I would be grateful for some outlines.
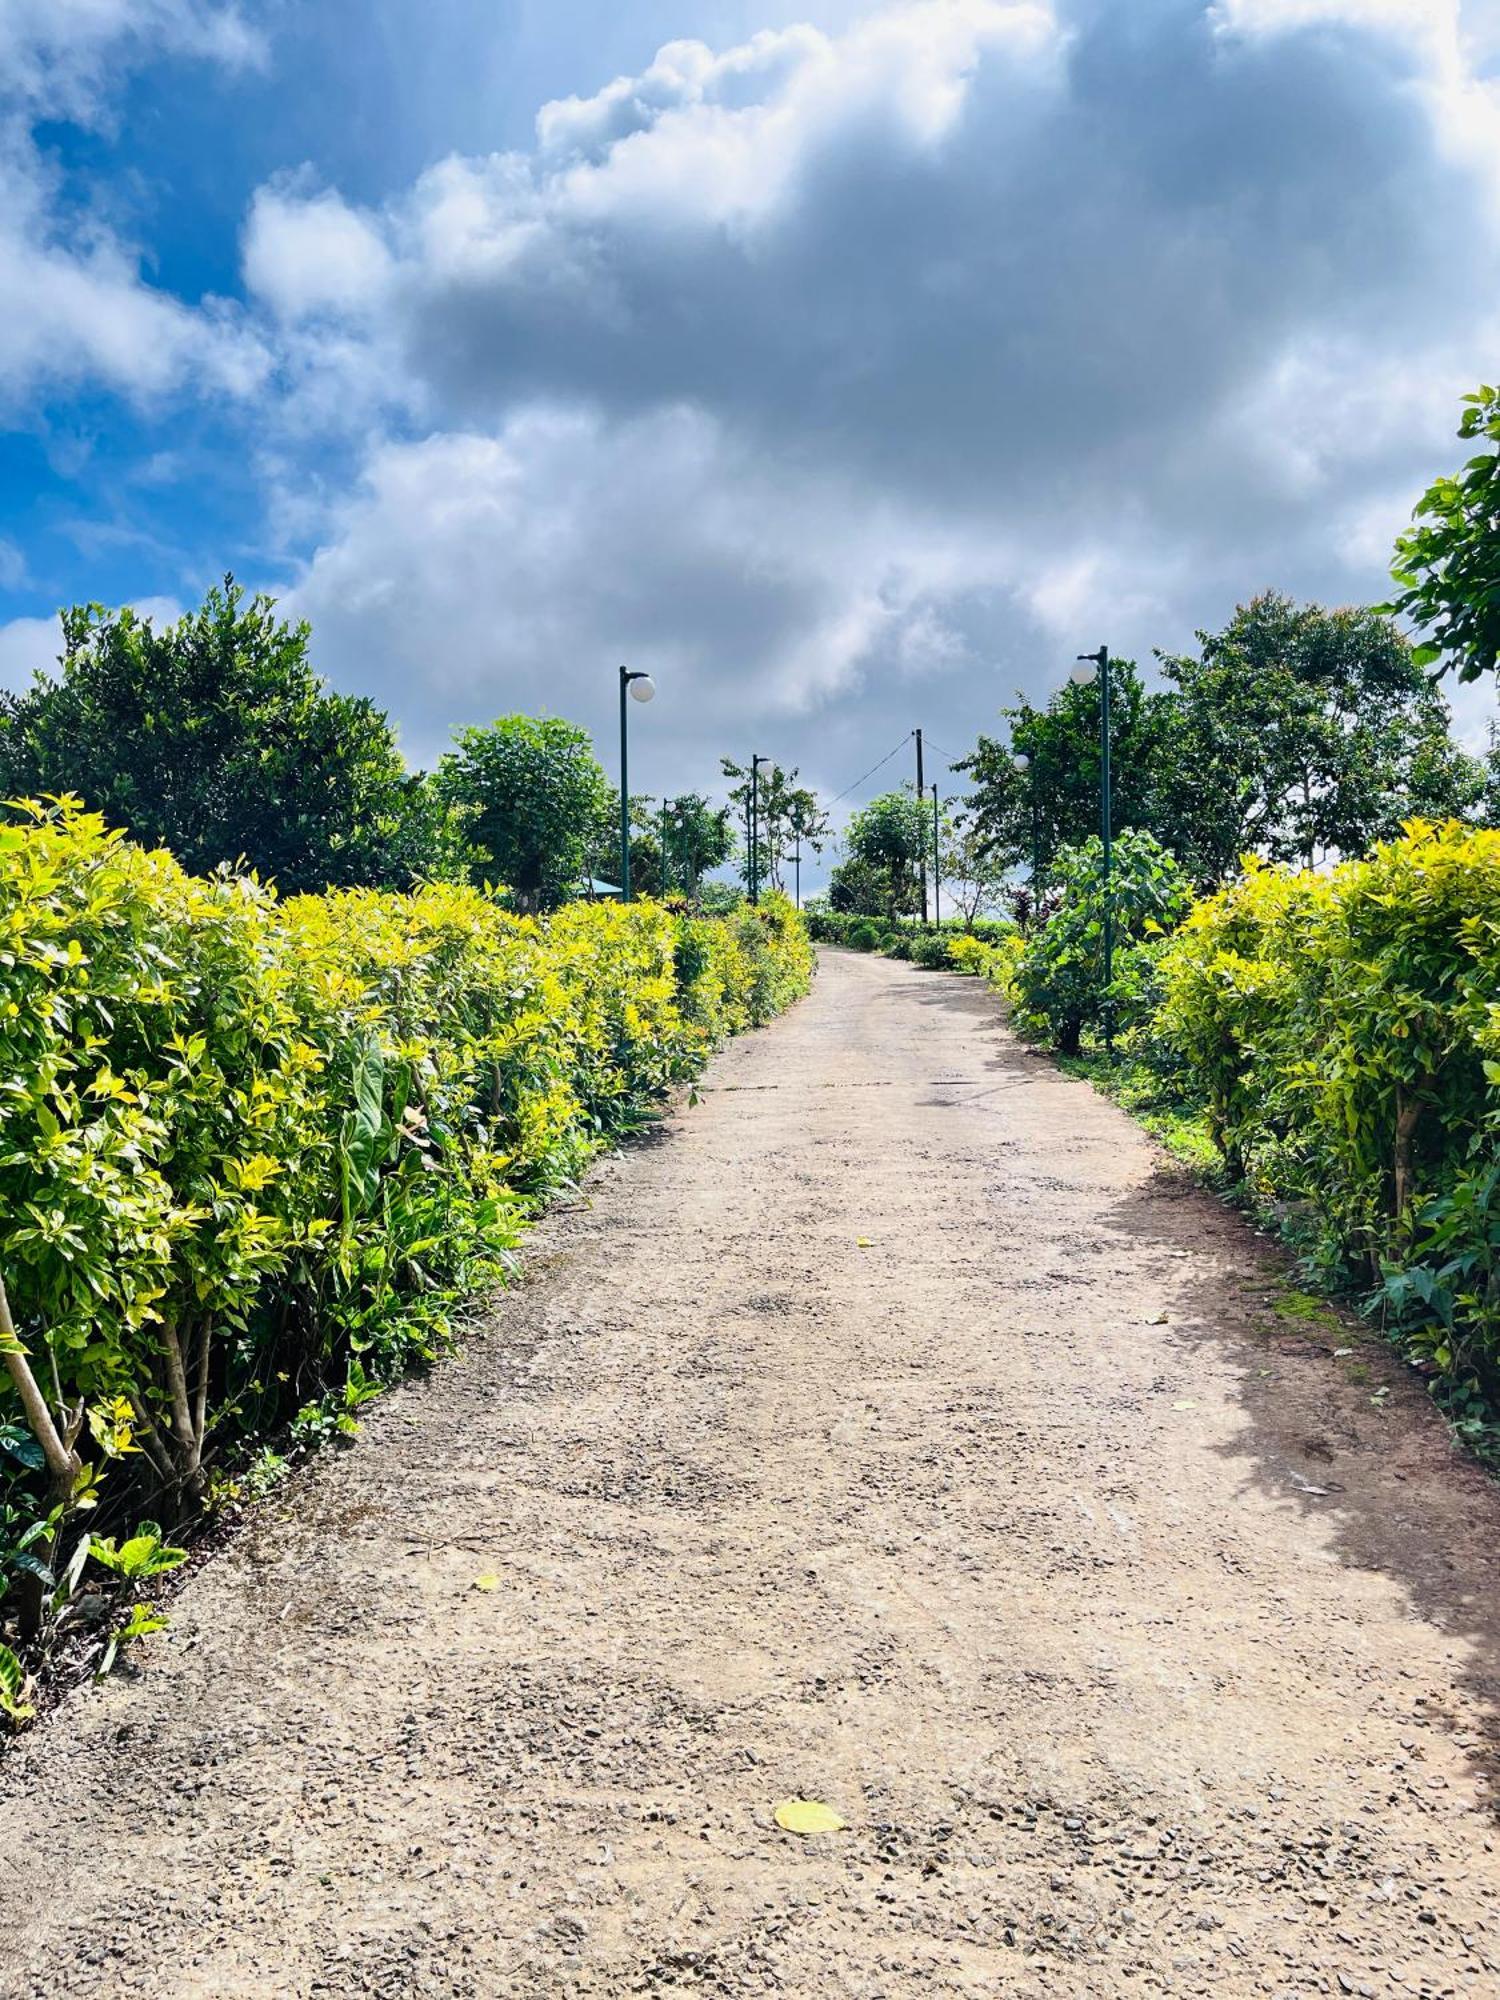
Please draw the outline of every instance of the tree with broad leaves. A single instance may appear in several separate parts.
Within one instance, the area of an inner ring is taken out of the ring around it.
[[[273,599],[249,598],[228,575],[197,610],[162,628],[131,610],[81,605],[61,613],[64,647],[56,674],[40,671],[27,691],[0,697],[0,797],[73,794],[144,845],[168,847],[185,867],[198,872],[242,861],[289,893],[359,885],[409,888],[418,879],[461,879],[468,855],[462,820],[425,777],[407,771],[386,716],[367,699],[331,692],[307,662],[309,627],[277,619]]]
[[[720,760],[723,776],[734,781],[728,792],[731,810],[742,829],[741,873],[748,885],[750,878],[751,813],[754,806],[756,860],[759,888],[783,890],[786,861],[802,842],[820,854],[829,834],[828,818],[813,790],[798,784],[798,768],[787,769],[770,760],[761,764],[753,784],[750,766],[725,757]]]
[[[1459,472],[1436,479],[1414,508],[1414,525],[1398,538],[1392,571],[1399,593],[1387,610],[1409,618],[1427,639],[1414,653],[1419,668],[1437,664],[1441,673],[1454,670],[1461,681],[1473,681],[1500,666],[1500,389],[1486,384],[1464,398],[1465,407],[1458,434],[1463,441],[1484,440],[1485,446]]]
[[[1311,868],[1320,857],[1356,855],[1397,832],[1404,818],[1461,815],[1472,810],[1482,792],[1482,771],[1450,738],[1446,705],[1390,618],[1364,608],[1328,610],[1268,592],[1239,609],[1221,633],[1199,633],[1198,655],[1161,658],[1171,689],[1161,772],[1149,825],[1201,885],[1222,881],[1247,851]]]
[[[508,887],[519,910],[530,912],[552,908],[577,891],[584,875],[591,837],[606,808],[610,792],[586,730],[559,718],[515,714],[457,732],[457,748],[442,758],[436,775],[443,797],[468,814],[480,876]]]

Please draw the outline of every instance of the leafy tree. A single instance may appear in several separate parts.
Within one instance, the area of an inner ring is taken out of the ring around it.
[[[748,885],[750,874],[751,806],[756,808],[756,858],[760,888],[783,890],[786,858],[803,842],[820,854],[829,835],[828,818],[813,790],[797,783],[800,771],[768,761],[761,766],[752,789],[750,768],[724,756],[720,764],[725,777],[737,781],[728,792],[731,809],[744,830],[741,872]]]
[[[976,845],[988,851],[1001,872],[1020,866],[1044,880],[1059,849],[1084,842],[1100,829],[1100,689],[1097,682],[1081,686],[1068,682],[1040,709],[1023,697],[1004,713],[1009,723],[1009,742],[982,735],[974,752],[956,768],[973,780],[968,806]],[[1170,730],[1171,702],[1163,693],[1146,690],[1133,661],[1111,662],[1111,708],[1112,832],[1126,826],[1156,826],[1159,817],[1157,797]],[[1029,768],[1018,769],[1016,758],[1029,758]]]
[[[699,793],[685,793],[666,801],[633,794],[630,806],[631,885],[635,893],[648,896],[679,895],[699,897],[703,875],[727,862],[735,849],[728,808],[715,808]],[[619,790],[610,786],[591,833],[588,855],[588,872],[601,879],[616,881],[620,875]],[[667,839],[663,869],[663,832]]]
[[[1359,854],[1414,815],[1441,817],[1471,809],[1482,790],[1482,771],[1450,741],[1446,706],[1390,618],[1368,609],[1328,610],[1269,592],[1240,608],[1222,633],[1199,633],[1199,656],[1162,659],[1172,690],[1160,785],[1148,823],[1201,884],[1227,878],[1247,851],[1311,867],[1320,853]]]
[[[483,874],[508,886],[519,908],[528,912],[553,907],[574,891],[583,875],[591,839],[607,807],[610,793],[587,731],[561,719],[513,714],[457,733],[458,748],[443,757],[437,773],[438,785],[447,801],[467,811]]]
[[[976,918],[1001,908],[1005,889],[1006,865],[985,839],[972,812],[951,815],[944,810],[939,819],[939,848],[942,900],[963,917],[966,929],[972,931]]]
[[[1441,661],[1441,671],[1456,669],[1460,681],[1473,681],[1500,665],[1500,451],[1488,448],[1469,460],[1461,472],[1436,479],[1414,508],[1415,525],[1398,539],[1392,574],[1401,591],[1388,609],[1411,619],[1430,639],[1414,655],[1418,667]],[[1486,385],[1466,397],[1458,435],[1463,440],[1483,439],[1489,447],[1500,447],[1500,389]]]
[[[832,872],[828,898],[832,908],[893,918],[916,913],[920,906],[920,868],[931,841],[930,809],[908,786],[878,796],[853,815],[843,836],[847,860]]]
[[[1102,841],[1096,836],[1080,847],[1062,849],[1055,861],[1057,909],[1029,938],[1011,976],[1012,989],[1024,1023],[1048,1035],[1063,1054],[1078,1054],[1085,1030],[1102,1028],[1109,1010],[1116,1029],[1133,1027],[1149,1017],[1156,994],[1156,960],[1163,940],[1186,912],[1191,898],[1187,879],[1169,852],[1149,832],[1128,829],[1114,843],[1107,905],[1103,886]],[[1106,987],[1104,976],[1105,909],[1113,919],[1112,982]]]
[[[406,887],[418,879],[454,879],[462,874],[466,851],[462,822],[424,777],[407,773],[386,716],[368,700],[330,692],[307,663],[308,626],[278,621],[269,596],[250,599],[228,576],[198,610],[161,629],[127,609],[80,606],[61,613],[64,647],[56,674],[38,672],[29,691],[0,698],[0,797],[75,794],[142,844],[168,847],[188,869],[200,872],[242,859],[287,893],[353,885]]]

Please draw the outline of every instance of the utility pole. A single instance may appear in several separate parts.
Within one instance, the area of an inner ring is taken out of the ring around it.
[[[660,843],[661,851],[661,872],[660,895],[664,901],[669,892],[668,800],[664,795],[662,802]]]
[[[916,750],[916,776],[917,798],[920,806],[925,797],[923,753],[923,733],[920,727],[914,731]],[[924,927],[928,920],[927,881],[925,863],[925,841],[919,841],[919,868],[921,899],[921,919]]]
[[[749,899],[752,905],[757,905],[759,897],[759,829],[758,825],[759,803],[758,773],[760,764],[769,760],[757,753],[752,756],[751,775],[750,808],[749,877]]]
[[[933,877],[934,923],[936,929],[941,929],[940,898],[940,811],[937,781],[933,781],[931,789],[932,794],[934,847],[933,854]]]
[[[1113,1002],[1111,997],[1114,926],[1111,892],[1112,853],[1112,825],[1110,717],[1110,665],[1108,647],[1102,645],[1096,653],[1077,656],[1096,669],[1100,685],[1100,795],[1103,901],[1104,986],[1103,1014],[1106,1056],[1113,1057]],[[1086,683],[1092,676],[1079,674],[1078,679]]]

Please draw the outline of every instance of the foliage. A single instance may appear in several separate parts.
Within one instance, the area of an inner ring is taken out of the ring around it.
[[[1454,667],[1460,680],[1473,681],[1500,666],[1500,451],[1500,389],[1486,385],[1464,398],[1465,407],[1458,434],[1463,441],[1484,440],[1486,446],[1457,473],[1438,478],[1416,504],[1413,526],[1398,539],[1392,573],[1400,591],[1390,609],[1413,620],[1431,638],[1415,655],[1420,666],[1442,661],[1444,671]]]
[[[1400,837],[1322,876],[1262,866],[1196,907],[1163,955],[1160,1027],[1206,1107],[1212,1138],[1233,1172],[1259,1197],[1301,1210],[1317,1226],[1323,1271],[1380,1286],[1380,1303],[1413,1353],[1449,1384],[1493,1397],[1500,1388],[1500,997],[1500,833],[1415,822]]]
[[[1248,852],[1310,865],[1321,855],[1363,853],[1375,840],[1393,837],[1406,817],[1470,814],[1484,791],[1484,770],[1450,740],[1446,706],[1394,624],[1373,610],[1327,610],[1268,593],[1241,607],[1221,633],[1198,633],[1199,654],[1161,659],[1167,687],[1148,692],[1130,661],[1111,662],[1111,830],[1133,827],[1152,833],[1201,888],[1217,886]],[[1041,710],[1024,701],[1008,711],[1009,742],[984,736],[962,768],[974,782],[970,803],[976,834],[1005,870],[1022,866],[1047,897],[1055,855],[1093,835],[1100,825],[1099,684],[1068,684]]]
[[[755,855],[759,885],[780,891],[785,885],[785,867],[790,856],[804,844],[820,854],[828,837],[828,820],[814,790],[798,784],[799,771],[794,767],[787,770],[771,759],[761,763],[752,786],[751,768],[725,757],[720,760],[723,776],[736,781],[728,791],[731,810],[744,829],[741,856],[742,879],[750,884],[752,804],[756,828]]]
[[[1197,882],[1208,887],[1228,877],[1246,852],[1311,867],[1320,854],[1354,855],[1397,833],[1405,817],[1455,815],[1473,807],[1483,787],[1480,766],[1450,741],[1446,705],[1390,619],[1363,609],[1329,611],[1268,592],[1239,610],[1221,634],[1199,633],[1199,656],[1163,659],[1172,687],[1158,799],[1152,825]]]
[[[474,888],[436,884],[406,895],[365,890],[284,900],[247,878],[190,876],[168,854],[140,849],[70,802],[0,830],[0,1467],[0,1553],[19,1618],[34,1633],[83,1506],[124,1521],[160,1501],[169,1524],[191,1517],[220,1480],[301,1409],[333,1409],[335,1432],[378,1383],[442,1347],[463,1298],[504,1277],[525,1214],[676,1080],[693,1075],[718,1039],[769,1017],[808,984],[812,956],[801,921],[780,896],[721,920],[675,917],[659,905],[572,904],[541,920],[510,913]],[[101,1559],[129,1570],[145,1529],[122,1544],[100,1541]],[[164,1566],[167,1548],[154,1528],[145,1566]]]
[[[1077,1054],[1085,1029],[1102,1029],[1108,1016],[1117,1033],[1148,1019],[1155,994],[1155,969],[1163,938],[1182,916],[1189,902],[1188,883],[1172,858],[1151,834],[1127,829],[1114,844],[1108,897],[1104,889],[1102,843],[1096,838],[1081,847],[1060,849],[1053,866],[1059,906],[1046,924],[1029,936],[1010,973],[1010,985],[1022,1027],[1045,1034],[1064,1054]],[[1112,981],[1104,984],[1105,915],[1113,921]]]
[[[674,799],[659,800],[633,795],[630,806],[631,888],[636,895],[700,898],[705,873],[726,863],[735,851],[728,807],[714,808],[702,794],[682,793]],[[590,833],[587,861],[588,872],[599,879],[616,882],[621,874],[618,788],[610,787]]]
[[[467,815],[482,878],[508,887],[519,910],[532,913],[553,909],[575,891],[584,872],[590,836],[607,807],[609,791],[587,732],[561,719],[512,714],[487,725],[457,732],[457,749],[442,758],[435,779],[447,802]]]
[[[920,870],[931,843],[930,808],[907,786],[878,796],[851,817],[844,838],[847,860],[832,872],[828,900],[835,908],[850,909],[892,920],[915,913],[920,908]]]
[[[1023,698],[1003,712],[1009,724],[1009,743],[982,734],[971,756],[957,767],[972,780],[969,808],[975,841],[988,850],[1003,873],[1019,866],[1045,881],[1060,850],[1080,845],[1100,832],[1100,688],[1097,680],[1083,686],[1067,681],[1042,709]],[[1151,829],[1170,846],[1157,805],[1157,783],[1165,762],[1171,704],[1167,695],[1146,690],[1133,661],[1111,661],[1111,712],[1112,832],[1127,826]],[[1020,754],[1030,759],[1025,771],[1016,766]]]
[[[954,815],[944,809],[939,822],[940,893],[943,904],[957,911],[969,931],[985,912],[998,911],[1004,899],[1009,864],[1000,850],[991,845],[972,811]]]
[[[307,660],[308,627],[280,622],[265,595],[249,600],[228,576],[197,611],[160,630],[133,612],[85,605],[62,613],[64,649],[56,676],[40,671],[26,693],[0,697],[0,797],[74,794],[146,846],[166,845],[192,870],[244,862],[288,893],[351,885],[408,886],[419,880],[460,879],[467,856],[462,822],[424,776],[408,774],[386,717],[367,700],[333,693],[316,677]]]

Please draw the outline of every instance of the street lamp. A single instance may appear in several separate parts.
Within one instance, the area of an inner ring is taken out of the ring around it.
[[[1112,821],[1110,749],[1110,681],[1108,648],[1102,645],[1096,653],[1079,655],[1070,677],[1076,685],[1089,685],[1097,677],[1100,684],[1100,717],[1101,831],[1103,866],[1104,999],[1103,1008],[1106,1056],[1113,1054],[1113,1005],[1111,997],[1114,923],[1111,899]]]
[[[622,900],[627,903],[632,900],[630,867],[628,765],[627,696],[639,703],[650,703],[656,690],[650,675],[642,671],[630,671],[622,664],[619,668],[620,734],[620,827]]]
[[[1033,928],[1040,925],[1041,885],[1039,818],[1037,808],[1036,780],[1032,778],[1028,786],[1031,828],[1031,854],[1032,866],[1031,879],[1032,903],[1030,923]],[[1024,776],[1031,771],[1032,761],[1027,752],[1014,753],[1012,760],[1014,768]]]

